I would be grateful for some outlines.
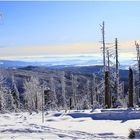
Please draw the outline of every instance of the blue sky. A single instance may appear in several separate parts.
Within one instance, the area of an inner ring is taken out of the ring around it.
[[[114,42],[114,38],[118,38],[120,45],[121,43],[120,47],[124,53],[130,53],[136,49],[132,47],[132,42],[140,39],[140,17],[139,19],[140,12],[139,8],[140,6],[140,2],[120,2],[122,1],[110,2],[93,1],[87,2],[73,2],[75,1],[67,2],[50,1],[42,2],[4,2],[0,1],[0,10],[3,14],[0,27],[0,46],[2,47],[0,50],[0,56],[10,58],[10,57],[27,56],[38,56],[48,54],[48,55],[59,54],[65,55],[66,54],[72,55],[75,54],[93,53],[94,54],[100,51],[100,45],[99,48],[97,44],[101,39],[101,33],[99,24],[104,20],[105,22],[106,42]]]

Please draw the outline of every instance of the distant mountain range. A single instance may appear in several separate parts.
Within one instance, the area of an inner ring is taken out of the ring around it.
[[[102,65],[102,61],[98,60],[84,59],[77,59],[79,58],[71,59],[59,59],[55,58],[57,59],[42,61],[26,61],[10,60],[0,60],[0,67],[5,67],[16,68],[30,66],[37,66],[42,67],[40,66],[46,67],[59,68],[70,67],[74,67],[89,66]],[[131,61],[125,61],[121,64],[123,65],[120,65],[120,69],[128,69],[129,65],[135,62]]]

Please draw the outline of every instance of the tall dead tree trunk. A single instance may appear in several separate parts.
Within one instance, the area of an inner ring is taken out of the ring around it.
[[[70,98],[69,101],[69,105],[70,111],[73,107],[72,106],[72,98]]]
[[[130,67],[129,69],[129,77],[128,90],[128,95],[129,93],[128,98],[129,96],[128,103],[128,107],[133,107],[133,71]]]
[[[138,82],[139,86],[138,87],[138,95],[140,99],[140,54],[139,54],[138,67],[138,77],[139,75]],[[140,50],[139,49],[139,51],[140,51]]]
[[[138,88],[139,99],[140,97],[140,57],[139,55],[138,67],[139,74],[139,78],[138,81],[139,79],[138,85],[139,83]]]
[[[118,54],[118,41],[116,37],[115,40],[115,62],[116,60],[115,64],[116,62],[115,66],[116,64],[115,69],[115,74],[116,78],[115,79],[115,86],[114,84],[115,88],[115,94],[113,98],[113,107],[117,107],[117,103],[119,96],[119,90],[118,92],[119,84],[119,67]]]
[[[140,45],[135,41],[136,50],[137,52],[137,56],[138,68],[138,73],[139,79],[140,81]]]
[[[96,101],[96,89],[95,91],[96,87],[96,80],[94,72],[92,75],[93,76],[92,79],[93,77],[92,81],[93,79],[92,83],[93,85],[92,86],[91,99],[91,104],[93,107],[93,102]]]
[[[137,62],[138,66],[137,64],[138,69],[138,73],[137,86],[137,103],[140,107],[139,97],[140,99],[140,46],[135,40],[135,44],[137,53]]]
[[[105,60],[106,56],[105,52],[106,50],[105,37],[105,25],[104,20],[101,26],[100,24],[101,28],[102,34],[102,45],[103,59],[103,67],[104,73],[106,70],[106,58]]]
[[[105,106],[106,108],[110,108],[111,106],[110,94],[109,87],[109,72],[107,70],[105,73]]]
[[[102,27],[102,35],[103,43],[102,41],[103,45],[103,61],[104,67],[104,71],[106,71],[106,63],[105,56],[106,58],[105,53],[106,48],[105,45],[105,24],[103,20]]]
[[[35,108],[37,111],[38,107],[38,96],[36,92],[35,99]]]

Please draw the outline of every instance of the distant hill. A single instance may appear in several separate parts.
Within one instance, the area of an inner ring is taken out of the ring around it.
[[[47,61],[23,61],[25,60],[21,61],[17,60],[18,61],[12,60],[0,60],[0,67],[11,68],[18,68],[30,66],[48,67],[53,68],[63,68],[74,69],[76,70],[77,68],[83,71],[87,71],[86,67],[88,67],[88,71],[92,70],[92,65],[93,67],[96,66],[101,67],[102,64],[101,61],[93,60],[80,60],[80,58],[78,59],[62,60],[59,58],[58,60],[53,58],[53,60],[47,59],[45,60]],[[120,65],[121,70],[122,69],[128,69],[129,65],[128,64],[130,63],[126,63],[122,65]],[[76,69],[74,68],[77,67]]]

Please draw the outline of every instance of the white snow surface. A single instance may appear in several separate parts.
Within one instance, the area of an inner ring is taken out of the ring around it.
[[[140,138],[139,134],[140,126],[140,109],[96,109],[92,111],[91,110],[71,111],[66,111],[68,112],[63,111],[57,112],[59,111],[51,111],[45,112],[44,118],[45,116],[45,119],[43,123],[42,120],[42,114],[41,112],[37,113],[33,112],[34,113],[30,114],[27,112],[14,113],[10,113],[0,114],[0,139],[7,140],[60,140],[84,140],[82,139],[88,140],[113,139],[128,139],[129,129],[132,129],[136,131],[136,139]]]

